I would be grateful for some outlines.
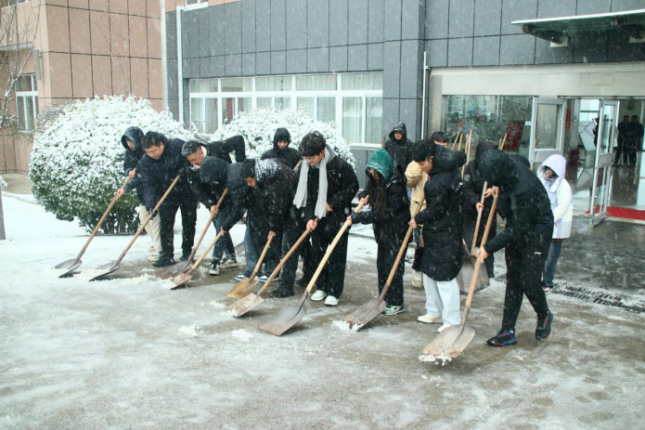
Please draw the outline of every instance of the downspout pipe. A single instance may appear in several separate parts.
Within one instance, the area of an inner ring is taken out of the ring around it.
[[[176,12],[177,44],[177,61],[178,99],[179,109],[178,118],[180,123],[184,124],[184,100],[183,77],[183,61],[182,38],[182,21],[181,16],[186,7],[182,6],[176,6]]]

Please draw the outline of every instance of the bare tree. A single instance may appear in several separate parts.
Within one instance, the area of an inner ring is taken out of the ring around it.
[[[0,0],[0,82],[2,86],[0,97],[0,129],[15,126],[18,122],[17,110],[12,107],[20,76],[23,75],[34,51],[34,45],[40,17],[41,0]],[[34,61],[40,61],[36,57]]]

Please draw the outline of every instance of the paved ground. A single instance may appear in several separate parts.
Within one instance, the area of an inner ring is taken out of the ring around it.
[[[423,290],[406,286],[405,296],[408,312],[394,317],[381,317],[360,332],[349,331],[338,323],[342,316],[375,295],[374,242],[352,235],[345,293],[337,309],[307,302],[307,316],[295,329],[279,338],[257,331],[257,326],[297,299],[268,300],[255,311],[237,320],[227,315],[223,305],[233,302],[225,293],[234,286],[233,269],[216,278],[208,277],[203,266],[190,288],[170,292],[145,260],[146,242],[135,248],[115,277],[107,281],[88,283],[89,270],[72,279],[58,279],[50,267],[81,247],[86,237],[48,238],[32,242],[0,243],[0,371],[0,429],[59,428],[183,428],[270,429],[481,428],[537,429],[642,428],[645,421],[645,373],[644,314],[560,294],[578,287],[588,295],[613,295],[619,303],[639,305],[643,302],[642,244],[645,226],[607,223],[586,235],[578,234],[564,246],[557,293],[549,295],[550,306],[556,314],[553,339],[539,345],[533,336],[535,317],[526,300],[518,325],[518,346],[502,349],[487,348],[484,341],[498,329],[503,301],[503,261],[498,257],[498,280],[475,296],[470,322],[477,336],[463,355],[444,366],[418,362],[420,350],[436,336],[436,327],[415,322],[423,310]],[[122,237],[98,238],[82,267],[92,268],[109,260],[128,240]],[[585,224],[576,223],[579,234]]]

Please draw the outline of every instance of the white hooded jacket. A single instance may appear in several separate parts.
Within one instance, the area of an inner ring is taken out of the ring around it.
[[[566,159],[557,153],[549,157],[543,162],[538,171],[538,176],[545,187],[550,200],[554,218],[554,226],[553,239],[564,239],[569,238],[571,234],[573,215],[573,203],[571,187],[565,178],[566,168]],[[547,180],[545,173],[547,166],[558,176],[554,181]]]

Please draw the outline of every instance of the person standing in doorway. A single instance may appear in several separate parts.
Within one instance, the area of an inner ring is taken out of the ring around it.
[[[643,139],[644,129],[643,125],[639,123],[639,119],[637,115],[633,115],[630,122],[627,147],[628,146],[630,167],[635,167],[636,164],[637,152],[638,151],[642,150],[642,145]]]
[[[617,152],[616,157],[614,161],[614,166],[618,166],[621,165],[621,156],[623,159],[623,164],[628,166],[628,152],[626,148],[628,137],[629,137],[630,119],[628,115],[625,115],[622,122],[617,127],[618,131],[617,142]]]
[[[542,182],[547,192],[549,198],[554,219],[554,227],[552,239],[550,244],[545,266],[543,272],[542,287],[546,294],[553,290],[555,273],[563,241],[570,237],[571,233],[573,217],[573,204],[571,187],[565,178],[566,168],[566,159],[557,153],[549,157],[543,162],[538,171],[538,177]]]

